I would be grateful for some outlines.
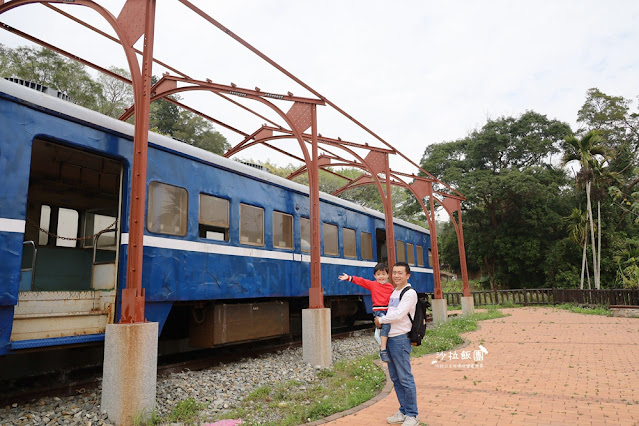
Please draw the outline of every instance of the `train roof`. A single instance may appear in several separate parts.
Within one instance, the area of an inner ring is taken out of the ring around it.
[[[75,104],[4,79],[0,77],[0,92],[18,99],[75,119],[128,136],[132,139],[134,134],[134,126],[127,123]],[[210,152],[150,131],[149,136],[149,143],[202,160],[230,170],[303,193],[309,194],[308,187],[272,174]],[[320,196],[322,200],[384,219],[383,213],[320,191]],[[430,234],[429,230],[401,219],[395,218],[394,223],[411,229]]]

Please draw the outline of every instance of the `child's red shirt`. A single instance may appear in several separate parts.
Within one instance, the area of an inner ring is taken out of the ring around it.
[[[394,286],[390,283],[381,284],[376,281],[369,280],[355,276],[350,276],[353,283],[371,291],[374,312],[380,310],[386,311],[388,308],[388,302],[391,294],[394,290]]]

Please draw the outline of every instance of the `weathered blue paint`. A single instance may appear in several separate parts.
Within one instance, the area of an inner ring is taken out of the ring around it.
[[[2,191],[0,191],[0,218],[24,219],[26,212],[26,205],[31,147],[31,142],[33,135],[35,118],[24,109],[14,103],[1,101],[0,106],[0,127],[2,131],[0,143],[0,169],[2,173]]]
[[[103,332],[99,334],[95,334],[76,336],[60,337],[44,339],[35,339],[15,342],[11,342],[9,345],[11,350],[29,349],[63,345],[84,343],[104,341],[105,336]]]
[[[170,311],[172,307],[173,303],[147,303],[145,307],[145,316],[148,322],[158,322],[159,334],[160,334],[163,327]]]
[[[10,219],[25,220],[30,158],[31,136],[27,133],[33,131],[32,127],[35,120],[21,108],[12,102],[0,102],[0,128],[2,132],[0,143],[0,165],[2,188],[0,192],[0,218]],[[22,234],[17,232],[0,232],[0,306],[16,305],[20,276],[20,263],[23,239]],[[4,336],[0,335],[0,346]]]
[[[10,350],[9,343],[9,339],[11,334],[13,318],[14,314],[14,306],[12,305],[10,306],[0,306],[0,355],[6,354]]]
[[[367,296],[363,296],[362,299],[364,303],[365,308],[367,312],[372,314],[372,309],[373,305],[372,300],[372,296],[370,295],[365,295]]]
[[[239,299],[279,297],[301,297],[308,296],[309,282],[309,264],[305,262],[266,259],[237,256],[228,256],[151,247],[145,247],[143,269],[147,301],[152,302]],[[339,281],[337,277],[340,273],[362,276],[373,280],[373,267],[346,266],[323,263],[321,267],[323,291],[325,296],[343,295],[366,295],[367,291],[358,286]],[[421,292],[433,292],[432,274],[412,271],[410,279],[411,285]]]
[[[23,241],[23,234],[12,232],[0,232],[0,306],[13,305],[17,304],[17,299],[20,277],[21,261]]]

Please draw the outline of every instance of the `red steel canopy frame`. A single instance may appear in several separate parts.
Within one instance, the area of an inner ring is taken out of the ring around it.
[[[142,286],[142,263],[144,220],[146,192],[146,166],[150,102],[163,98],[243,137],[242,141],[227,151],[224,156],[230,157],[245,149],[260,144],[304,163],[303,167],[290,175],[289,180],[303,173],[308,173],[309,183],[311,234],[311,287],[309,291],[309,308],[323,308],[320,263],[319,169],[344,178],[347,183],[333,195],[363,185],[376,185],[384,207],[386,230],[387,252],[390,267],[395,256],[391,186],[398,186],[406,189],[414,195],[426,215],[431,238],[436,299],[442,299],[435,221],[435,201],[450,215],[457,235],[461,265],[464,296],[470,296],[463,238],[461,202],[466,199],[462,194],[430,174],[350,115],[244,40],[187,0],[178,1],[311,93],[315,98],[303,97],[266,92],[258,88],[250,89],[216,83],[208,79],[198,80],[154,58],[153,53],[156,0],[127,0],[117,17],[95,2],[90,0],[58,1],[15,0],[9,1],[0,0],[0,15],[20,6],[39,3],[121,45],[127,60],[131,76],[130,80],[46,42],[0,22],[0,28],[13,33],[132,85],[134,94],[134,104],[119,118],[124,121],[135,114],[134,152],[131,202],[129,251],[127,261],[127,280],[123,296],[120,323],[133,323],[144,322],[144,290]],[[250,133],[241,130],[173,99],[170,95],[188,91],[207,91],[269,123]],[[329,106],[381,143],[381,147],[322,136],[318,133],[317,106]],[[118,37],[114,37],[53,5],[55,3],[89,7],[100,14],[112,27]],[[234,99],[243,98],[267,106],[285,122],[284,127]],[[390,169],[390,155],[395,155],[408,163],[419,175],[402,173]],[[302,152],[302,158],[284,149],[276,147],[273,142],[295,138]],[[343,177],[328,167],[354,167],[365,171],[360,177],[354,180]],[[154,62],[175,74],[165,73],[155,85],[151,86],[152,66]],[[285,112],[272,100],[290,102],[290,108]],[[143,52],[133,47],[143,34],[144,38]],[[331,150],[339,150],[351,158],[336,154]],[[137,54],[142,54],[142,65],[138,63]],[[425,198],[429,199],[428,208],[424,203]],[[323,154],[319,154],[320,144]]]

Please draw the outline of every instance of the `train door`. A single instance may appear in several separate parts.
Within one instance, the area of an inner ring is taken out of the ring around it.
[[[386,233],[385,229],[378,228],[376,229],[377,251],[377,261],[380,262],[387,263],[388,259],[387,249],[386,242]]]
[[[123,166],[120,161],[36,138],[33,143],[27,205],[27,222],[23,247],[21,276],[18,303],[15,309],[11,341],[77,336],[104,333],[107,323],[112,323],[114,318],[119,248]]]

